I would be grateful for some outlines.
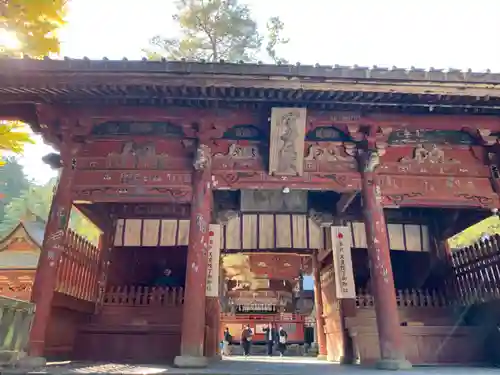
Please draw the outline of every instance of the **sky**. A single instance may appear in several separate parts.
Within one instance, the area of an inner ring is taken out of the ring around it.
[[[285,24],[285,34],[290,40],[289,44],[280,50],[280,55],[294,63],[334,65],[387,66],[429,68],[450,68],[500,71],[500,0],[316,0],[248,0],[243,2],[248,4],[259,24],[263,27],[270,16],[279,16]],[[87,57],[95,59],[106,57],[110,59],[137,59],[142,57],[141,49],[147,47],[149,38],[155,35],[175,36],[177,29],[171,17],[175,9],[173,0],[71,0],[66,27],[61,31],[62,55],[75,58]],[[28,146],[21,160],[28,175],[41,183],[47,180],[55,174],[41,161],[41,156],[51,150],[40,141],[35,145]]]

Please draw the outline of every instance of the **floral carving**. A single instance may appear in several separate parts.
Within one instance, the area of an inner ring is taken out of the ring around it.
[[[195,169],[195,170],[200,171],[204,170],[210,167],[211,161],[211,153],[210,148],[206,145],[202,144],[198,146],[196,153],[195,159],[193,165]]]
[[[417,162],[418,163],[431,163],[436,164],[451,163],[455,164],[459,162],[454,159],[450,158],[446,159],[444,151],[435,144],[430,145],[430,149],[419,143],[414,149],[412,158],[405,157],[400,160],[400,162],[405,163]]]
[[[340,150],[341,146],[337,145],[332,146],[328,147],[322,147],[317,144],[313,144],[308,147],[307,153],[305,159],[307,161],[313,161],[311,160],[331,162],[335,161],[346,162],[351,162],[356,160],[353,156],[343,156]]]

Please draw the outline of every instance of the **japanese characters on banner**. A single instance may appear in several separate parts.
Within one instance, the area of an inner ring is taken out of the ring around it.
[[[351,235],[349,227],[339,226],[331,226],[331,242],[332,246],[334,269],[335,273],[336,293],[337,299],[352,299],[356,297],[351,251]]]
[[[216,224],[209,224],[209,236],[207,268],[206,283],[206,297],[219,297],[219,276],[220,268],[219,270],[220,262],[220,241],[221,237],[220,232],[220,225]]]

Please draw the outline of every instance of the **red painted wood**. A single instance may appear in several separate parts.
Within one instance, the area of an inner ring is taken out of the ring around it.
[[[312,262],[313,266],[314,286],[314,300],[315,306],[316,328],[316,332],[318,344],[318,354],[323,356],[327,356],[326,338],[325,327],[323,313],[323,309],[322,290],[320,276],[320,266],[317,258],[317,254],[315,252],[311,257]]]
[[[71,191],[74,178],[74,170],[71,165],[66,165],[62,170],[57,188],[53,200],[47,225],[42,249],[39,260],[32,297],[37,306],[30,335],[30,343],[29,348],[31,356],[43,356],[44,352],[47,327],[50,316],[53,297],[57,282],[57,267],[61,259],[64,249],[65,233],[68,226],[70,213],[72,204]]]
[[[205,304],[208,240],[212,206],[212,188],[210,158],[210,149],[204,145],[200,145],[193,174],[193,200],[191,210],[190,227],[187,259],[185,292],[188,297],[185,301],[183,313],[181,348],[181,356],[203,357],[205,329]]]
[[[403,340],[400,326],[394,286],[394,279],[392,270],[387,229],[382,205],[380,188],[375,175],[370,168],[368,160],[362,181],[363,186],[362,193],[366,234],[371,272],[371,284],[376,302],[375,306],[380,346],[381,360],[401,360],[405,359]]]

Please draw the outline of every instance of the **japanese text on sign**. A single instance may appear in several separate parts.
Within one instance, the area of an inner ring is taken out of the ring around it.
[[[206,286],[206,297],[219,297],[219,276],[220,254],[220,225],[214,224],[209,224],[209,233],[208,244]]]
[[[351,253],[351,235],[349,227],[331,227],[331,239],[334,262],[336,289],[336,294],[338,299],[348,299],[356,297],[353,271]]]

